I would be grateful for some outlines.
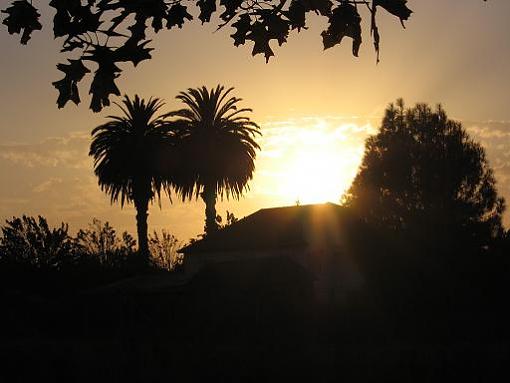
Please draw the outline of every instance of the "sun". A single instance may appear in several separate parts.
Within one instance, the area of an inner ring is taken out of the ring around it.
[[[287,171],[282,180],[280,193],[296,202],[303,204],[330,202],[338,202],[345,188],[341,181],[334,177],[335,172],[333,168],[338,157],[333,153],[317,150],[308,150],[297,155],[293,158],[289,160]]]
[[[279,189],[279,194],[285,197],[290,204],[296,203],[305,204],[323,203],[328,202],[339,203],[343,194],[349,186],[355,171],[351,169],[346,170],[346,155],[345,144],[341,137],[320,125],[298,130],[296,138],[280,160],[284,164],[280,170]]]
[[[364,141],[372,132],[372,126],[368,123],[361,124],[358,120],[337,118],[305,117],[265,124],[263,134],[262,149],[257,161],[257,170],[253,184],[254,193],[264,197],[267,206],[275,206],[301,204],[313,204],[330,202],[341,203],[342,197],[351,184],[358,170],[364,151]]]

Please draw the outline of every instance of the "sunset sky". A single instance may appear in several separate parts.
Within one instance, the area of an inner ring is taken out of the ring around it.
[[[244,199],[219,203],[218,213],[224,216],[227,209],[239,218],[265,207],[330,201],[337,203],[355,175],[363,153],[364,139],[375,132],[387,104],[402,96],[409,106],[417,102],[442,103],[450,117],[463,122],[470,134],[484,145],[496,174],[499,192],[510,201],[510,25],[510,0],[426,0],[411,0],[408,5],[415,12],[404,29],[394,17],[380,12],[381,62],[377,65],[369,34],[369,25],[365,14],[363,43],[359,58],[352,57],[350,41],[323,52],[321,34],[327,20],[313,16],[309,30],[291,34],[288,44],[274,48],[276,56],[266,65],[263,55],[252,57],[250,44],[234,48],[229,27],[215,33],[216,22],[202,26],[196,21],[185,25],[182,30],[162,31],[153,40],[153,58],[134,68],[127,64],[118,84],[122,92],[129,95],[156,96],[165,99],[167,112],[180,106],[174,96],[189,87],[223,85],[236,87],[235,94],[243,98],[242,106],[254,108],[253,119],[262,126],[261,151],[257,157],[255,177]],[[56,104],[57,93],[50,83],[62,77],[54,65],[66,59],[59,52],[61,42],[53,40],[51,27],[52,9],[42,7],[44,31],[34,33],[27,47],[19,45],[19,36],[10,36],[2,24],[0,66],[0,221],[24,214],[46,216],[54,226],[62,221],[70,223],[72,232],[87,225],[94,217],[110,222],[117,229],[135,232],[134,208],[110,205],[109,198],[100,191],[87,154],[92,128],[104,122],[107,115],[119,113],[114,105],[95,115],[89,110],[88,81],[83,81],[80,89],[82,104],[58,110]],[[205,207],[201,201],[183,203],[163,198],[161,210],[155,203],[149,211],[149,230],[166,228],[184,242],[202,232]],[[507,211],[504,222],[510,226],[510,215]]]

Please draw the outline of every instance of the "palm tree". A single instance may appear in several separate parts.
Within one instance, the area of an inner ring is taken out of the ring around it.
[[[252,178],[255,167],[254,162],[256,155],[256,150],[260,148],[254,137],[261,134],[259,126],[242,114],[253,110],[246,108],[237,109],[237,105],[241,98],[229,97],[234,88],[226,89],[222,86],[218,85],[215,89],[209,90],[205,87],[190,89],[185,92],[180,92],[176,98],[186,104],[185,108],[169,113],[169,115],[177,118],[173,123],[178,127],[180,134],[179,145],[182,157],[181,164],[174,172],[174,189],[184,199],[201,196],[206,205],[205,234],[210,234],[218,229],[215,206],[218,195],[229,197],[239,198],[248,187],[248,181]]]
[[[147,102],[136,95],[133,101],[126,95],[121,104],[116,104],[123,112],[123,116],[108,116],[108,122],[95,128],[92,132],[93,137],[89,153],[94,159],[94,171],[101,189],[111,197],[111,203],[120,201],[122,207],[127,203],[133,202],[136,209],[137,230],[140,254],[148,261],[149,256],[147,227],[148,205],[156,196],[160,200],[161,190],[165,191],[169,196],[170,186],[168,179],[164,177],[158,159],[158,155],[171,150],[174,136],[165,115],[155,116],[158,111],[164,104],[159,98],[150,98]]]

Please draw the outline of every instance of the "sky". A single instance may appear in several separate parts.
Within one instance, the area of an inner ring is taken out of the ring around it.
[[[261,150],[257,158],[255,176],[245,197],[238,201],[220,201],[217,212],[223,216],[228,209],[239,218],[265,207],[327,201],[338,202],[354,176],[362,157],[365,138],[376,132],[385,107],[401,96],[409,106],[417,102],[441,103],[451,118],[461,121],[470,134],[484,146],[496,175],[500,194],[510,200],[510,27],[510,2],[506,0],[426,0],[411,0],[408,5],[414,12],[405,29],[390,15],[379,12],[381,43],[381,61],[377,65],[365,17],[364,40],[358,59],[352,56],[350,41],[323,52],[320,33],[326,26],[324,18],[311,15],[309,30],[291,34],[288,43],[281,47],[273,46],[276,55],[267,65],[263,56],[251,57],[251,44],[234,48],[229,27],[215,33],[216,24],[187,23],[182,30],[163,31],[154,36],[152,58],[135,68],[126,64],[118,85],[123,93],[145,97],[156,96],[166,100],[166,112],[180,107],[174,95],[190,87],[223,85],[235,87],[235,94],[243,99],[241,105],[254,109],[252,117],[262,127]],[[110,204],[109,198],[99,190],[88,153],[91,130],[117,111],[114,106],[95,114],[89,110],[88,81],[84,80],[81,87],[82,105],[70,104],[60,111],[56,106],[57,92],[50,83],[62,77],[55,66],[66,59],[59,51],[61,41],[53,39],[50,24],[52,8],[41,6],[44,30],[35,34],[27,46],[19,45],[19,36],[9,36],[3,24],[0,33],[0,117],[0,221],[24,214],[45,216],[54,225],[68,221],[72,232],[90,223],[93,217],[109,222],[117,229],[135,232],[134,208]],[[184,242],[202,232],[205,207],[200,200],[182,203],[175,197],[150,207],[149,230],[168,230]],[[507,211],[504,222],[509,226],[510,215]]]

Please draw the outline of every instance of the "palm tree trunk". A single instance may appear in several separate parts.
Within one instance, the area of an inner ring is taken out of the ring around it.
[[[210,185],[206,185],[201,195],[201,196],[204,201],[206,206],[205,211],[206,218],[205,221],[205,225],[204,230],[206,235],[210,235],[218,230],[218,226],[216,220],[216,207],[215,209],[216,201],[216,192],[215,187]]]
[[[150,255],[149,251],[148,242],[148,226],[147,222],[148,214],[148,200],[141,201],[135,201],[135,207],[137,212],[136,216],[137,226],[137,231],[139,247],[139,252],[143,260],[148,263]]]

